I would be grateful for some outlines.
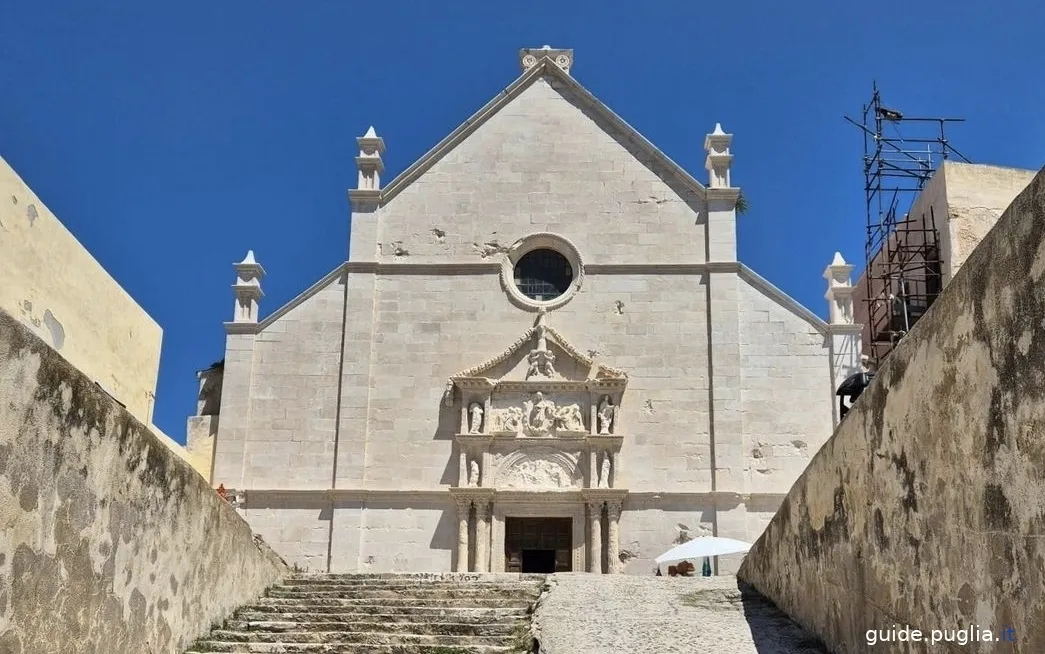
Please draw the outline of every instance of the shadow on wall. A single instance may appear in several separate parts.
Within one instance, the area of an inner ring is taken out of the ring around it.
[[[763,596],[752,586],[738,580],[738,589],[741,594],[742,609],[750,630],[755,650],[761,654],[777,654],[784,651],[806,654],[832,654],[821,641],[806,632],[768,599]]]

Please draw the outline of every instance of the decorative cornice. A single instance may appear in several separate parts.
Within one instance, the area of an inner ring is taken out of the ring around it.
[[[737,261],[718,261],[716,262],[709,262],[705,264],[708,272],[717,273],[739,273],[743,265]]]
[[[414,263],[397,263],[366,261],[350,261],[343,264],[348,272],[375,273],[390,275],[400,274],[405,275],[446,274],[489,274],[500,273],[502,265],[500,263],[476,262]]]
[[[595,359],[580,352],[574,347],[560,334],[553,327],[547,327],[547,332],[555,343],[572,357],[582,362],[589,367],[596,365]],[[617,377],[626,379],[627,375],[623,370],[604,365],[599,363],[595,379],[598,379],[598,374],[604,372],[613,377]]]
[[[829,334],[834,335],[847,335],[858,336],[862,334],[863,328],[863,324],[828,324],[827,329]]]
[[[738,187],[729,187],[727,188],[707,188],[705,192],[707,200],[723,200],[735,202],[738,200],[741,189]]]
[[[261,329],[261,323],[233,322],[224,322],[225,333],[230,335],[235,334],[257,334]]]
[[[524,345],[533,340],[536,331],[536,327],[530,327],[504,351],[480,364],[467,369],[461,372],[451,376],[450,381],[451,386],[454,379],[474,377],[481,372],[494,367],[507,360]],[[551,332],[550,327],[547,331]]]
[[[703,274],[707,269],[707,263],[639,263],[623,264],[605,263],[599,264],[587,264],[586,273],[594,275],[643,274],[674,275]]]
[[[343,264],[347,271],[361,273],[377,273],[389,275],[452,274],[501,274],[503,263],[465,261],[457,262],[402,263],[367,261],[350,261]],[[664,274],[671,275],[701,274],[707,271],[707,263],[680,263],[664,262],[662,263],[628,263],[624,264],[606,263],[596,263],[584,264],[584,275]]]
[[[378,189],[350,189],[348,192],[352,210],[357,211],[368,205],[377,206],[382,202],[383,191]]]
[[[585,497],[626,495],[631,501],[684,501],[693,503],[723,501],[735,503],[747,503],[761,501],[782,501],[788,493],[742,493],[726,491],[695,492],[691,491],[633,491],[626,489],[527,490],[522,489],[500,490],[492,488],[445,487],[425,490],[417,489],[396,490],[392,489],[228,489],[228,493],[244,497],[249,505],[250,501],[285,500],[306,502],[327,501],[403,501],[444,502],[453,497],[461,497],[469,494],[493,497],[494,501],[509,500],[537,500],[542,497],[558,501],[569,499],[580,501]]]
[[[598,99],[574,78],[547,57],[540,57],[537,62],[507,87],[436,145],[390,182],[381,192],[380,204],[385,205],[426,171],[437,161],[458,145],[487,120],[519,95],[535,81],[545,76],[554,78],[575,93],[586,107],[622,134],[622,139],[633,143],[664,168],[667,173],[701,198],[705,197],[705,187]]]
[[[630,492],[626,489],[616,488],[590,488],[581,490],[581,492],[586,501],[622,501]]]
[[[580,352],[567,341],[564,337],[551,327],[545,327],[548,338],[571,357],[589,368],[589,375],[594,375],[585,381],[555,380],[525,381],[503,382],[522,389],[531,387],[536,390],[545,388],[551,389],[557,385],[565,385],[571,388],[583,389],[612,387],[615,380],[626,384],[627,374],[622,370],[596,363],[594,359]],[[447,381],[444,396],[444,406],[451,406],[453,401],[453,389],[456,384],[466,389],[489,386],[495,382],[480,376],[483,372],[491,369],[509,359],[535,338],[537,327],[530,327],[507,348],[497,355],[477,365],[450,376]]]

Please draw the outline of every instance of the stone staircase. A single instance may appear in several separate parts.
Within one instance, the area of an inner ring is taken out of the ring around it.
[[[219,652],[289,654],[474,654],[527,653],[531,651],[530,622],[534,606],[545,585],[545,575],[443,573],[439,574],[296,574],[268,590],[265,597],[236,611],[223,625],[195,643],[185,654],[210,654]]]

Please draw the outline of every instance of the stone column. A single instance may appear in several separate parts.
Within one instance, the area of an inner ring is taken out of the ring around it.
[[[619,543],[619,519],[621,511],[621,502],[607,502],[608,533],[607,554],[607,571],[611,574],[616,574],[620,573]]]
[[[483,573],[489,571],[488,564],[488,555],[490,547],[490,504],[484,501],[476,504],[476,539],[475,572]]]
[[[469,555],[469,515],[471,506],[471,502],[467,500],[458,500],[457,504],[458,526],[457,560],[455,570],[457,572],[467,572]]]
[[[590,531],[589,556],[589,571],[600,575],[602,571],[601,558],[602,551],[601,534],[601,515],[603,502],[589,502],[588,506],[590,513]]]

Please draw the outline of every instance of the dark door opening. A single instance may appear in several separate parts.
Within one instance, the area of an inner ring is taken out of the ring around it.
[[[554,573],[556,570],[556,551],[553,549],[522,549],[521,566],[521,573]]]
[[[572,570],[572,518],[518,518],[506,517],[505,522],[505,570],[509,572],[538,573],[568,572]]]

